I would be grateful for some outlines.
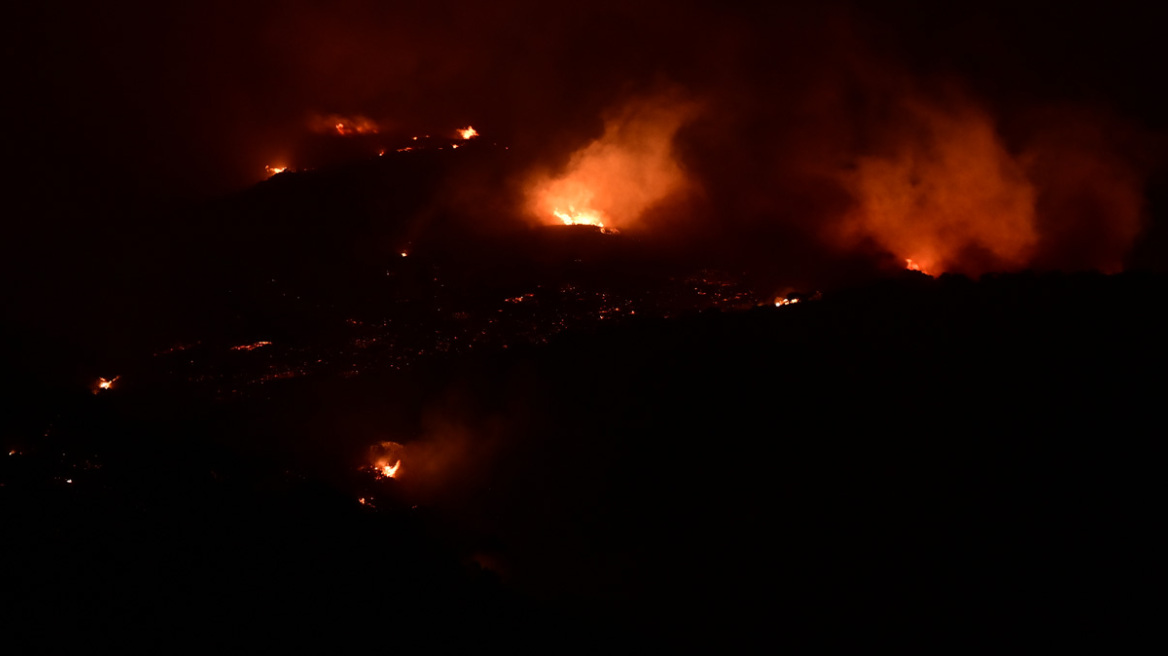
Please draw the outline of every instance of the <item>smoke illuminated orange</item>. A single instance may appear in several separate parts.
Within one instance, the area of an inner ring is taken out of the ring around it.
[[[335,114],[314,116],[309,121],[309,128],[315,132],[324,133],[331,133],[341,136],[376,134],[380,131],[377,123],[367,117],[359,115],[353,116],[346,116]]]
[[[529,209],[542,223],[597,226],[610,231],[635,225],[652,206],[685,189],[690,182],[673,155],[673,139],[679,128],[697,112],[695,106],[670,94],[634,100],[608,116],[603,135],[573,154],[564,170],[558,175],[543,173],[536,175],[528,186]]]
[[[904,102],[904,111],[910,126],[894,133],[888,145],[876,154],[860,157],[855,170],[845,175],[845,182],[857,200],[857,209],[845,220],[844,234],[852,240],[871,239],[902,259],[912,256],[908,269],[979,273],[993,269],[1009,269],[1024,266],[1033,253],[1037,240],[1035,207],[1037,193],[1021,165],[1003,145],[989,116],[976,108],[949,109],[921,102]]]

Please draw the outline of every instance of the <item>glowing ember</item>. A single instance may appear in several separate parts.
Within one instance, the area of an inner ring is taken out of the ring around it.
[[[466,128],[460,129],[459,128],[458,132],[462,139],[469,140],[480,135],[473,127],[468,125]]]
[[[799,303],[799,298],[775,298],[775,307],[786,306],[791,305]]]
[[[94,394],[100,393],[102,391],[106,391],[111,389],[116,381],[119,380],[120,376],[115,376],[114,378],[110,379],[99,377],[93,389]]]
[[[269,165],[270,166],[265,166],[265,171],[268,173],[269,177],[277,175],[284,172],[288,170],[288,167],[284,166],[278,166],[274,167]]]
[[[230,347],[232,351],[251,351],[271,344],[271,341],[259,341],[252,343]]]

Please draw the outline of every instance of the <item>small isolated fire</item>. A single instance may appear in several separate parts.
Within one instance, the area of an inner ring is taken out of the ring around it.
[[[457,129],[459,134],[463,140],[469,140],[480,135],[473,127],[468,125],[466,128]]]
[[[397,478],[401,471],[404,448],[402,444],[390,441],[384,441],[370,448],[370,459],[373,463],[370,467],[376,479]]]
[[[103,391],[107,391],[113,388],[114,383],[119,380],[120,376],[116,376],[111,379],[107,379],[103,377],[99,377],[99,378],[94,385],[92,393],[97,394]]]

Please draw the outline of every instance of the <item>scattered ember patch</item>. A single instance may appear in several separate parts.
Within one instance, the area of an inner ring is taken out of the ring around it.
[[[252,343],[230,347],[232,351],[251,351],[271,344],[271,341],[259,341]]]

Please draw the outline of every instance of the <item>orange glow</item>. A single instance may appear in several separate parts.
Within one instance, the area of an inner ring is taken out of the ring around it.
[[[472,126],[468,126],[465,128],[459,129],[458,132],[463,140],[469,140],[480,135]]]
[[[384,441],[370,448],[371,469],[377,479],[396,478],[400,475],[405,447],[399,443],[390,441]]]
[[[552,214],[558,218],[566,225],[591,225],[605,229],[605,223],[601,215],[598,211],[592,210],[579,211],[573,206],[569,206],[567,212],[562,211],[558,208],[552,209]]]
[[[920,272],[926,275],[932,275],[929,272],[922,268],[920,264],[916,263],[912,258],[906,258],[905,261],[907,270]]]
[[[252,343],[230,347],[232,351],[251,351],[271,344],[271,341],[259,341]]]
[[[360,115],[352,116],[345,116],[337,114],[313,116],[309,121],[309,128],[315,132],[322,133],[330,133],[345,137],[355,135],[376,134],[380,131],[378,124],[369,118]]]
[[[391,466],[387,464],[380,466],[380,474],[382,477],[393,478],[395,477],[401,465],[401,461],[397,460],[394,465]]]
[[[529,211],[542,223],[597,226],[609,231],[635,225],[652,206],[684,190],[690,182],[673,156],[673,138],[680,127],[696,114],[696,107],[669,94],[632,101],[607,117],[603,134],[573,154],[566,166],[559,174],[539,173],[530,180],[528,190]]]
[[[99,377],[93,388],[93,393],[95,394],[112,389],[115,382],[121,377],[117,376],[111,379],[107,379],[103,377]]]
[[[289,168],[285,166],[271,166],[269,165],[264,167],[269,177],[277,175],[286,171]]]
[[[791,305],[799,303],[799,298],[775,298],[775,306],[778,307]]]
[[[1037,244],[1036,205],[1038,194],[1020,161],[1006,149],[989,114],[968,103],[947,107],[920,101],[904,101],[902,105],[907,127],[893,132],[876,153],[859,157],[855,169],[842,175],[856,200],[856,209],[844,220],[843,235],[851,244],[871,239],[901,259],[912,253],[909,269],[923,271],[948,271],[972,274],[1023,267],[1033,255]]]

